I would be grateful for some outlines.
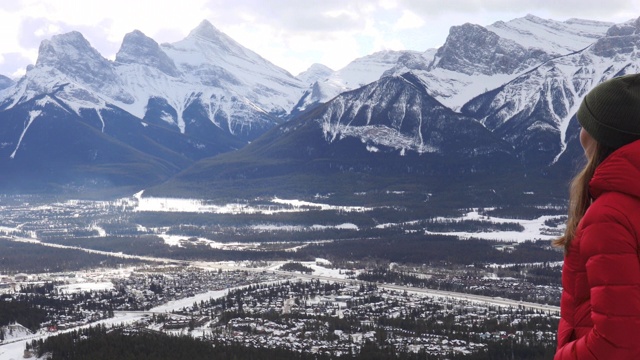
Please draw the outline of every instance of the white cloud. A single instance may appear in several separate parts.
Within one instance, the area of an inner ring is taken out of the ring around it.
[[[398,31],[407,29],[411,29],[420,28],[424,26],[425,22],[422,17],[421,17],[412,11],[407,10],[403,10],[402,15],[397,21],[395,25],[394,24],[394,29]]]
[[[624,0],[610,0],[604,7],[601,0],[542,0],[533,2],[521,0],[456,0],[452,1],[432,0],[334,0],[312,1],[284,0],[63,0],[0,1],[0,47],[5,60],[0,66],[0,74],[11,74],[35,62],[39,43],[55,34],[75,30],[82,32],[92,45],[106,57],[113,58],[125,34],[137,29],[159,42],[174,42],[183,38],[204,19],[245,46],[294,74],[304,70],[314,62],[320,62],[337,70],[355,58],[383,49],[409,49],[421,51],[442,45],[451,26],[469,22],[485,26],[499,20],[507,21],[530,13],[540,17],[561,20],[580,18],[616,22],[625,21],[640,16],[640,2]],[[8,53],[14,54],[9,61]]]

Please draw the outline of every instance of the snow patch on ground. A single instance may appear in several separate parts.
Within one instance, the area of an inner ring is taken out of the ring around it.
[[[4,341],[9,341],[34,334],[30,330],[18,323],[14,323],[4,326],[0,327],[0,331],[2,331],[4,335]]]
[[[497,223],[516,223],[521,225],[525,228],[522,232],[514,231],[498,231],[473,233],[463,232],[432,232],[425,229],[425,234],[449,235],[457,236],[462,239],[468,239],[472,238],[490,240],[512,242],[522,242],[530,240],[554,240],[559,236],[554,234],[558,229],[552,229],[545,225],[545,221],[558,218],[561,216],[542,216],[532,220],[512,219],[492,217],[480,214],[478,208],[457,218],[439,218],[436,220],[462,221],[469,220],[479,220]]]
[[[111,282],[83,282],[81,283],[76,283],[58,286],[56,287],[57,291],[62,292],[66,294],[77,293],[88,291],[93,291],[110,290],[115,288]]]
[[[309,211],[314,210],[326,211],[363,212],[372,210],[372,208],[357,206],[339,206],[305,201],[293,199],[280,199],[276,197],[271,200],[271,204],[257,205],[250,205],[237,203],[233,204],[218,205],[208,203],[204,200],[196,199],[142,197],[142,191],[133,197],[137,202],[133,211],[142,212],[183,212],[204,213],[227,214],[266,214],[268,215],[280,213]]]

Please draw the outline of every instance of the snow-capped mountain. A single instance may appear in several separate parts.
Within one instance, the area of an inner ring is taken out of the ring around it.
[[[272,64],[219,31],[208,22],[204,21],[184,39],[172,44],[159,44],[139,31],[127,34],[114,62],[105,58],[78,32],[57,35],[41,43],[36,66],[30,66],[25,76],[15,83],[3,81],[8,84],[0,93],[0,164],[6,163],[6,168],[27,170],[46,166],[48,171],[62,174],[77,173],[83,161],[73,164],[74,172],[64,166],[57,170],[49,167],[50,162],[40,165],[35,150],[53,153],[34,144],[49,144],[60,154],[82,153],[101,154],[96,148],[99,140],[85,142],[69,141],[57,143],[51,134],[72,134],[77,132],[78,122],[97,130],[83,136],[104,138],[123,151],[113,150],[126,158],[131,151],[171,164],[150,177],[161,179],[181,169],[194,160],[239,148],[281,122],[305,90],[305,84],[284,70]],[[83,170],[88,179],[93,171],[97,178],[110,177],[104,170],[110,162],[127,163],[125,158],[92,156]],[[50,124],[53,115],[66,120]],[[48,127],[48,131],[39,134],[41,126]],[[49,136],[46,142],[38,136]]]
[[[316,63],[311,65],[307,70],[301,73],[296,76],[301,81],[311,87],[316,81],[323,81],[327,79],[331,75],[334,73],[334,70],[326,66],[321,64]]]
[[[172,44],[159,45],[138,30],[126,35],[114,62],[105,59],[77,32],[59,35],[42,42],[37,63],[17,85],[4,94],[5,109],[44,93],[50,93],[65,83],[63,101],[77,112],[81,109],[104,109],[106,104],[115,105],[140,119],[144,119],[151,103],[164,102],[174,110],[163,113],[162,120],[185,134],[187,126],[184,117],[185,110],[192,106],[199,106],[211,122],[222,129],[246,139],[254,138],[278,122],[278,118],[286,114],[300,96],[304,87],[302,82],[234,41],[205,20],[183,40]]]
[[[427,184],[441,183],[443,174],[455,177],[481,178],[505,168],[518,169],[518,159],[512,154],[510,145],[474,119],[455,112],[444,106],[431,96],[423,83],[414,75],[408,73],[401,76],[389,76],[354,90],[340,94],[330,101],[279,126],[238,151],[202,160],[164,184],[148,191],[148,195],[172,193],[192,197],[202,184],[209,182],[217,184],[215,188],[210,186],[206,193],[216,196],[240,196],[236,189],[243,189],[247,196],[262,196],[295,192],[311,195],[318,191],[334,192],[341,187],[352,193],[361,187],[375,187],[376,182],[398,185],[403,182]],[[257,183],[261,186],[249,186]]]
[[[283,116],[287,114],[298,99],[305,87],[303,83],[284,70],[272,64],[255,53],[243,47],[232,39],[212,26],[209,22],[204,21],[184,39],[171,45],[163,45],[163,49],[179,66],[190,83],[200,83],[206,86],[228,88],[236,93],[239,101],[244,101],[271,115]]]
[[[387,71],[395,66],[398,62],[400,58],[408,54],[421,55],[417,52],[413,51],[392,51],[388,50],[379,52],[360,58],[356,59],[340,70],[331,73],[321,72],[322,76],[309,77],[308,73],[319,73],[312,68],[297,77],[302,79],[311,84],[310,88],[304,94],[294,109],[294,113],[303,111],[316,104],[323,103],[346,91],[356,89],[377,80]],[[309,78],[315,81],[309,82]]]
[[[576,128],[569,127],[582,98],[592,87],[607,79],[625,74],[640,72],[640,56],[633,50],[640,46],[640,19],[635,21],[610,27],[606,34],[581,51],[553,58],[508,82],[496,90],[488,92],[477,97],[463,106],[462,112],[479,119],[488,128],[512,144],[516,152],[528,153],[528,157],[537,156],[542,165],[556,162],[566,149],[569,139],[575,135]]]
[[[611,23],[573,19],[562,22],[542,19],[532,15],[505,22],[497,22],[487,27],[469,23],[452,27],[444,45],[431,57],[425,57],[430,60],[425,63],[424,58],[406,58],[383,75],[401,74],[410,71],[421,77],[429,87],[431,94],[444,104],[457,111],[472,98],[490,90],[497,88],[525,72],[552,58],[582,50],[605,34]]]
[[[318,63],[296,77],[260,57],[204,21],[184,39],[172,44],[160,44],[138,31],[127,34],[114,61],[106,60],[77,32],[59,35],[42,43],[38,60],[23,78],[0,91],[0,166],[7,170],[0,186],[21,183],[25,178],[36,185],[41,177],[58,184],[103,184],[144,188],[182,172],[156,191],[196,194],[201,191],[256,188],[257,178],[286,189],[301,189],[300,179],[321,176],[323,186],[338,186],[328,175],[353,174],[372,186],[372,179],[408,176],[413,184],[427,175],[431,185],[451,176],[474,177],[493,185],[496,174],[510,174],[519,180],[543,176],[578,155],[574,114],[582,96],[594,85],[613,76],[640,70],[634,49],[640,47],[640,20],[619,24],[574,19],[561,22],[529,16],[484,27],[470,23],[452,27],[443,47],[423,51],[384,51],[357,59],[336,72]]]
[[[383,78],[352,90],[343,92],[326,102],[296,116],[240,151],[206,160],[174,179],[169,188],[178,188],[180,182],[195,184],[206,176],[223,181],[229,178],[271,182],[265,178],[280,178],[305,171],[322,177],[331,171],[357,173],[364,177],[379,176],[397,179],[400,173],[410,178],[419,174],[423,177],[446,179],[446,186],[457,183],[454,179],[493,176],[495,182],[510,178],[512,183],[533,184],[543,181],[557,181],[552,188],[564,189],[567,179],[555,177],[558,163],[566,164],[579,156],[575,113],[583,95],[597,83],[617,75],[640,71],[640,60],[634,50],[640,47],[640,19],[617,25],[588,21],[552,22],[528,16],[511,22],[495,24],[502,36],[480,25],[467,24],[452,28],[445,44],[434,53],[407,52],[394,55],[395,66],[383,72]],[[278,159],[278,166],[267,170],[257,165]],[[231,166],[232,171],[222,169],[232,164],[241,164],[253,158],[252,166]],[[222,178],[215,176],[218,172],[226,174]],[[566,35],[573,40],[567,41],[561,39]],[[543,38],[550,40],[544,47]],[[317,81],[314,86],[322,88]]]
[[[552,56],[563,55],[585,48],[602,37],[614,23],[579,19],[570,19],[562,22],[544,19],[531,15],[527,16],[506,22],[500,21],[486,27],[501,38],[510,40],[527,48],[539,49]]]

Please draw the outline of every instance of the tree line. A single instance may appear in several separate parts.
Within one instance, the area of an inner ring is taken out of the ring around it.
[[[140,264],[144,262],[133,259],[127,259],[90,253],[80,250],[55,248],[34,244],[14,242],[6,239],[0,238],[0,273],[7,274],[14,274],[22,272],[34,273],[55,272],[75,271],[84,269],[100,267],[116,267],[120,264]]]

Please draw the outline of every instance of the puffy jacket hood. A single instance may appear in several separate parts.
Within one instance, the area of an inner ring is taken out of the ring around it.
[[[608,156],[598,167],[589,185],[591,196],[596,199],[604,193],[612,191],[621,193],[638,198],[640,198],[640,140],[626,145],[618,149]]]

